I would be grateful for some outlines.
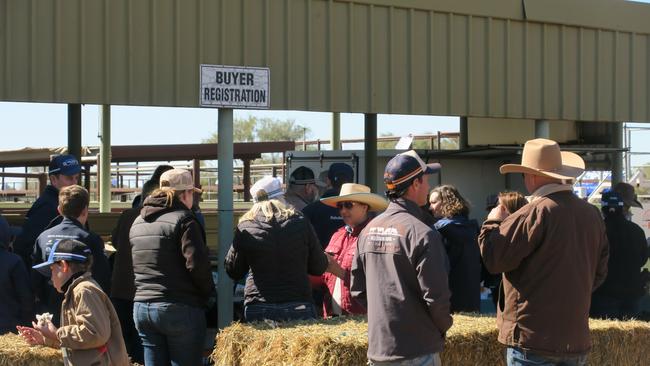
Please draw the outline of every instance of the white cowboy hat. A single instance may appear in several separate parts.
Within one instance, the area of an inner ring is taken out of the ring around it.
[[[337,203],[349,201],[362,203],[368,205],[370,211],[382,211],[386,209],[388,205],[387,200],[380,196],[371,192],[370,187],[364,185],[352,183],[343,184],[339,195],[330,197],[322,198],[321,201],[324,204],[332,207],[336,207]]]
[[[540,138],[527,141],[524,146],[521,164],[505,164],[500,167],[500,174],[515,173],[524,173],[564,180],[573,180],[584,172],[585,164],[582,158],[574,153],[560,151],[559,145],[554,141]]]

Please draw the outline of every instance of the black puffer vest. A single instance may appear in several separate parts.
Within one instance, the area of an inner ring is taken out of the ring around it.
[[[190,220],[196,220],[192,212],[179,204],[175,204],[172,208],[160,207],[144,207],[140,216],[135,219],[130,231],[130,236],[136,292],[134,302],[167,302],[182,303],[194,306],[201,307],[205,305],[206,300],[199,290],[193,283],[186,265],[186,259],[182,254],[180,228],[182,224]]]

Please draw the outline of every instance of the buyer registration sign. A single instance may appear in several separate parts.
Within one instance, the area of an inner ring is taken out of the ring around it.
[[[200,106],[205,107],[237,108],[242,109],[266,109],[270,108],[270,68],[246,67],[215,65],[206,65],[202,64],[200,67],[200,81],[201,85],[200,94]]]

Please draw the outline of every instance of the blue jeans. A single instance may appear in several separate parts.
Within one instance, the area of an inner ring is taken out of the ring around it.
[[[575,356],[542,356],[534,354],[522,349],[514,347],[507,347],[507,365],[510,366],[585,366],[587,363],[587,355]]]
[[[286,303],[253,303],[245,306],[244,314],[246,322],[259,321],[267,319],[277,321],[300,320],[316,319],[316,313],[314,305],[309,302],[288,302]]]
[[[369,360],[368,363],[369,366],[441,366],[442,364],[441,359],[439,353],[435,353],[433,354],[428,354],[420,356],[413,358],[396,361],[375,361]]]
[[[159,302],[155,303],[147,303],[135,302],[133,312],[134,322],[140,336],[144,350],[145,365],[150,366],[193,366],[202,365],[202,358],[206,334],[206,322],[204,310],[200,308],[189,306],[184,304]]]

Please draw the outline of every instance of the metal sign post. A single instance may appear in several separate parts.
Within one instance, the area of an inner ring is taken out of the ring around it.
[[[226,273],[224,266],[225,258],[233,239],[234,216],[233,211],[233,121],[233,109],[268,109],[270,105],[270,68],[213,65],[200,65],[200,75],[199,106],[219,108],[218,121],[218,203],[217,209],[219,220],[218,281],[217,285],[218,297],[218,326],[220,330],[231,324],[233,319],[233,282]]]

